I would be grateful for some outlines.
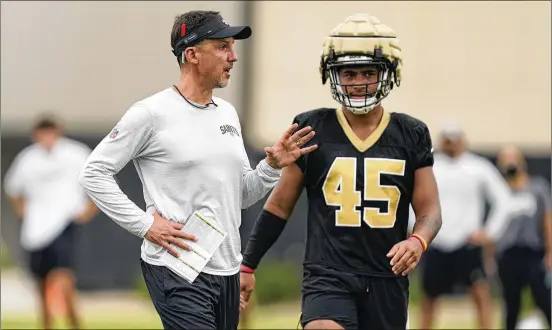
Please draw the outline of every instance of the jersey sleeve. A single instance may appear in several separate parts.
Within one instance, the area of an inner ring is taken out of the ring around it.
[[[432,141],[430,133],[428,128],[425,124],[420,122],[418,125],[413,128],[413,134],[415,146],[414,147],[415,152],[414,159],[414,169],[417,170],[417,169],[429,166],[433,166],[434,162],[434,158]]]

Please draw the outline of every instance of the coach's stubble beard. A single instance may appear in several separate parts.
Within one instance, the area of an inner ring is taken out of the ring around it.
[[[229,82],[229,77],[226,77],[224,72],[222,75],[220,75],[216,81],[215,88],[224,88],[228,86]]]
[[[229,83],[229,79],[221,78],[217,83],[215,88],[223,88],[227,87],[228,83]]]

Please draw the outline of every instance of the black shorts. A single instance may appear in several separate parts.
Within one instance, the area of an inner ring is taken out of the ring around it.
[[[459,284],[466,287],[470,287],[477,282],[486,280],[486,276],[483,265],[483,259],[482,248],[479,246],[465,246],[449,252],[444,252],[434,248],[429,248],[422,257],[424,264],[422,275],[422,289],[427,296],[434,298],[446,293],[451,293],[455,285]]]
[[[301,323],[304,329],[307,323],[316,320],[332,320],[339,324],[346,329],[406,329],[409,295],[409,282],[408,277],[378,277],[353,274],[318,265],[305,265],[302,286],[302,304]]]
[[[49,245],[39,250],[29,252],[29,263],[31,273],[43,281],[52,270],[61,268],[74,270],[74,258],[76,234],[76,226],[72,221],[57,238],[52,241]]]
[[[164,329],[237,329],[239,321],[240,290],[239,281],[239,273],[231,276],[219,276],[200,273],[192,284],[187,281],[166,267],[149,264],[141,260],[141,266],[144,279],[154,306],[161,319]]]

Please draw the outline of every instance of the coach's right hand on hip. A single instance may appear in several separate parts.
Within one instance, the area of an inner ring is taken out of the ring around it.
[[[153,214],[154,220],[152,225],[146,234],[145,238],[150,241],[167,249],[170,253],[176,257],[178,257],[178,252],[169,244],[173,244],[185,250],[191,250],[191,247],[185,243],[183,239],[190,240],[195,242],[198,239],[193,235],[189,234],[182,231],[183,224],[173,222],[163,218],[156,210]]]

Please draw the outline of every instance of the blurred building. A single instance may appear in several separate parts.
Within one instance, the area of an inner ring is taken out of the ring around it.
[[[34,118],[45,110],[63,118],[68,134],[94,147],[112,127],[133,102],[167,87],[178,79],[178,67],[170,48],[170,32],[175,15],[194,9],[219,10],[231,24],[251,24],[253,31],[252,39],[237,43],[239,61],[234,67],[230,86],[215,93],[234,103],[241,118],[249,155],[254,166],[263,156],[262,148],[276,140],[297,113],[315,108],[338,106],[331,98],[329,87],[322,85],[318,70],[320,50],[324,36],[339,22],[355,12],[366,12],[376,16],[399,34],[405,57],[404,81],[385,102],[387,109],[411,114],[425,121],[433,132],[437,131],[443,118],[456,120],[466,131],[472,149],[492,159],[500,146],[506,143],[515,143],[527,151],[530,172],[550,179],[551,112],[550,89],[550,2],[351,2],[339,1],[317,2],[222,1],[148,2],[1,2],[1,42],[2,176],[17,152],[30,143],[28,133]],[[139,275],[139,241],[101,214],[81,231],[78,274],[80,289],[121,288],[132,286]],[[306,201],[303,196],[286,231],[270,253],[269,257],[301,260],[305,228]],[[2,194],[2,237],[16,261],[25,258],[19,247],[19,224]],[[123,189],[139,206],[144,207],[141,184],[131,164],[121,172],[118,178]],[[244,212],[242,231],[244,242],[264,200]],[[112,260],[106,259],[113,250]]]

